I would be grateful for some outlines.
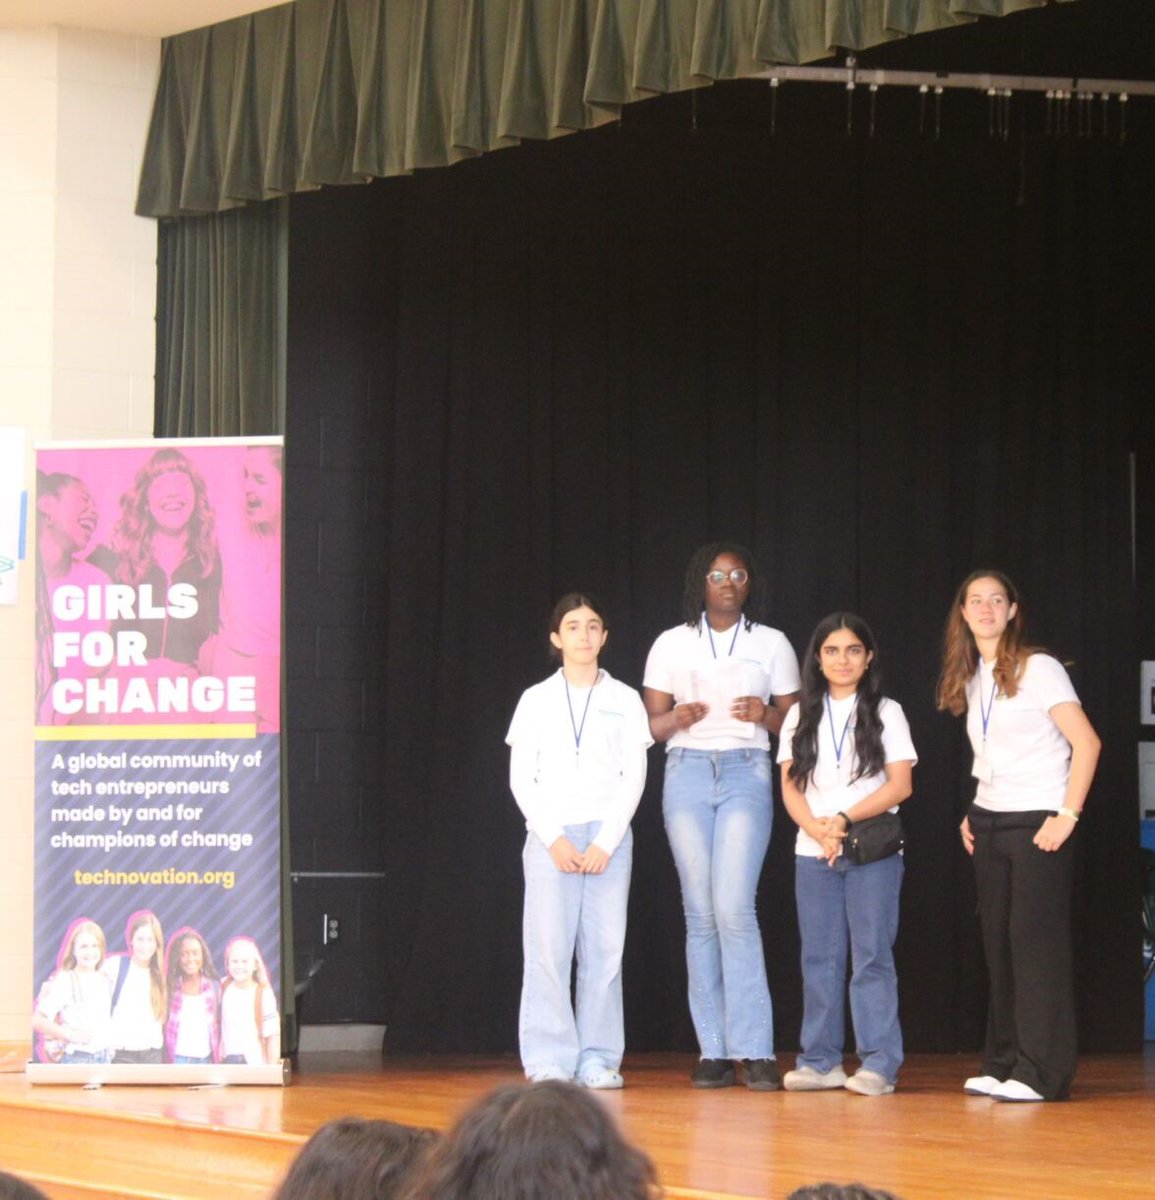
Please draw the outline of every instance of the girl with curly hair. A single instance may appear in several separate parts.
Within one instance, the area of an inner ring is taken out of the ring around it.
[[[203,478],[185,454],[177,448],[165,447],[154,452],[137,473],[132,488],[120,498],[120,516],[113,532],[111,556],[100,563],[116,581],[147,592],[139,603],[148,613],[114,623],[113,629],[130,628],[145,634],[144,658],[150,662],[163,661],[193,672],[202,643],[218,628],[221,571],[214,516]],[[195,597],[195,612],[187,615],[188,604],[184,605],[179,619],[172,614],[168,593],[178,585]]]
[[[644,675],[644,699],[654,740],[667,743],[663,806],[666,829],[680,880],[686,921],[690,1009],[702,1055],[691,1076],[692,1087],[730,1087],[736,1082],[735,1061],[742,1062],[748,1088],[774,1091],[781,1083],[774,1056],[772,1011],[755,896],[771,832],[773,810],[769,736],[777,731],[799,688],[797,657],[783,633],[759,622],[761,579],[750,550],[733,542],[713,542],[698,548],[687,569],[683,602],[683,624],[661,633],[650,651]]]
[[[217,1060],[219,1053],[220,980],[210,951],[200,932],[184,925],[172,935],[167,946],[165,960],[169,1008],[165,1028],[165,1055],[169,1062],[207,1064]]]

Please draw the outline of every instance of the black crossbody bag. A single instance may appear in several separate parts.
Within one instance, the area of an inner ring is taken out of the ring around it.
[[[853,823],[849,826],[844,842],[844,853],[849,860],[858,865],[865,865],[891,856],[904,849],[905,839],[903,825],[898,813],[885,812],[869,819]]]

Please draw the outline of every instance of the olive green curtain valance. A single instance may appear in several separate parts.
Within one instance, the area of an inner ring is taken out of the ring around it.
[[[327,184],[345,184],[445,165],[528,139],[550,138],[612,121],[629,102],[722,80],[752,76],[774,63],[797,64],[986,16],[1041,6],[1044,0],[297,0],[291,3],[164,40],[160,75],[138,194],[137,213],[159,217],[215,212]]]

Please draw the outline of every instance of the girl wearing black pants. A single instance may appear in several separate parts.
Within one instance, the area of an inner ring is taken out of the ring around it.
[[[1026,643],[1017,590],[1008,578],[996,570],[973,572],[960,587],[947,623],[938,707],[967,717],[967,731],[974,752],[975,800],[960,828],[964,849],[973,857],[990,991],[985,1058],[979,1074],[966,1080],[964,1091],[1004,1101],[1031,1102],[1066,1099],[1073,1079],[1077,1055],[1070,940],[1072,840],[1095,770],[1101,745],[1060,662]]]

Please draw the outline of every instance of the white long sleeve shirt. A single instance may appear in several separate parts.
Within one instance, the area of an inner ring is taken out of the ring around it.
[[[569,687],[560,668],[553,676],[523,692],[505,739],[511,748],[510,788],[531,832],[547,847],[563,835],[565,825],[602,822],[595,844],[612,855],[623,838],[642,795],[646,775],[646,750],[652,743],[647,716],[638,692],[601,671],[593,688]]]

